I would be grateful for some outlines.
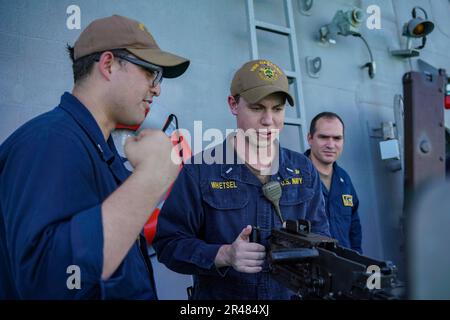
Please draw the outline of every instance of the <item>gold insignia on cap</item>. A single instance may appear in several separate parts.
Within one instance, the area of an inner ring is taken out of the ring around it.
[[[275,81],[279,78],[282,73],[282,71],[275,65],[269,61],[265,60],[261,60],[254,64],[251,69],[252,72],[257,71],[259,76],[262,80],[269,81]]]
[[[277,74],[274,69],[273,69],[270,67],[265,67],[260,69],[260,76],[266,80],[276,80],[276,78],[278,78]]]
[[[143,31],[146,31],[145,26],[143,23],[139,23],[138,26],[139,29]]]

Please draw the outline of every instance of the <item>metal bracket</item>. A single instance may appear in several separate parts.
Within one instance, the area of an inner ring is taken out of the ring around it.
[[[301,14],[308,16],[312,15],[311,14],[311,10],[313,6],[313,0],[298,0],[298,4],[300,9]]]
[[[397,138],[396,137],[394,128],[397,125],[390,121],[387,122],[383,122],[382,124],[383,140],[388,140]]]
[[[394,118],[395,120],[397,137],[399,145],[401,162],[401,167],[404,168],[404,110],[403,99],[402,95],[398,94],[397,93],[394,97]]]
[[[322,61],[320,57],[316,57],[314,58],[310,57],[306,57],[306,67],[308,75],[313,78],[318,78],[320,77],[320,73],[322,66]]]
[[[389,122],[382,122],[380,126],[381,127],[371,128],[372,134],[370,134],[370,137],[373,138],[384,140],[396,139],[397,135],[395,130],[396,124],[392,122],[388,121]]]

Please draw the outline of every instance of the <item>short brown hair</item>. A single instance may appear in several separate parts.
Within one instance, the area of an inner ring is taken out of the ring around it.
[[[90,54],[86,56],[80,58],[76,60],[74,58],[74,47],[67,44],[66,48],[70,58],[72,62],[72,66],[74,81],[74,83],[78,83],[85,79],[91,72],[93,67],[94,63],[98,61],[98,59],[102,52]],[[130,53],[124,49],[114,49],[109,51],[115,55],[127,55]]]
[[[318,120],[322,118],[331,119],[338,119],[341,123],[343,127],[343,134],[345,130],[345,126],[342,119],[341,120],[340,116],[335,113],[326,111],[318,114],[313,118],[310,124],[309,133],[311,136],[312,137],[316,131],[316,124]]]

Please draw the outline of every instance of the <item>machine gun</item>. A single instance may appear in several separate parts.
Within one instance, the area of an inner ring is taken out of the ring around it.
[[[356,251],[344,248],[338,245],[337,240],[310,232],[310,222],[306,220],[291,221],[287,220],[284,228],[272,230],[270,239],[269,262],[272,275],[279,282],[294,292],[299,299],[375,299],[388,300],[401,298],[403,291],[403,286],[397,279],[396,267],[391,263],[377,260],[361,255]]]

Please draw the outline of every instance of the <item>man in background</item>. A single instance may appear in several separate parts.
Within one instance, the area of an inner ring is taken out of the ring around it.
[[[331,236],[339,241],[340,245],[362,253],[361,243],[362,239],[362,234],[360,220],[358,212],[359,202],[355,189],[349,176],[346,171],[336,163],[342,153],[344,145],[344,124],[341,118],[337,114],[330,112],[322,112],[314,117],[311,122],[308,137],[308,142],[311,148],[304,153],[309,157],[319,173],[322,186],[322,190],[325,201],[325,208],[329,223]]]

